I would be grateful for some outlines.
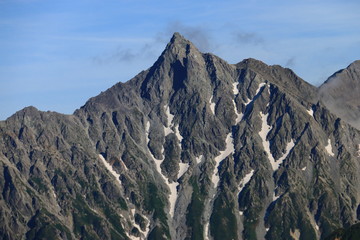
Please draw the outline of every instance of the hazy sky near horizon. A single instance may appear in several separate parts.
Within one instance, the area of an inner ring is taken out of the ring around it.
[[[360,59],[360,0],[320,0],[286,1],[282,0],[214,1],[205,0],[191,1],[108,0],[104,1],[96,0],[57,1],[43,0],[0,0],[0,120],[4,120],[12,114],[27,106],[32,105],[43,111],[49,110],[69,114],[81,106],[91,97],[95,96],[118,82],[125,82],[141,71],[150,67],[161,53],[174,32],[179,32],[194,43],[202,52],[212,52],[230,63],[236,63],[249,57],[261,60],[268,64],[277,64],[293,69],[300,77],[314,85],[319,85],[337,70],[347,67],[351,62]]]

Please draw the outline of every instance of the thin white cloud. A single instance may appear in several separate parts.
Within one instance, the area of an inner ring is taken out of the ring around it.
[[[261,45],[265,44],[265,40],[258,34],[254,32],[249,32],[239,31],[234,33],[236,43],[237,42],[243,44]]]
[[[195,44],[199,49],[199,50],[203,52],[207,52],[213,50],[216,46],[212,43],[212,39],[209,32],[206,27],[200,26],[190,25],[186,25],[178,21],[177,21],[169,23],[166,27],[165,31],[158,33],[157,38],[159,40],[163,42],[168,42],[169,38],[174,32],[178,32]]]

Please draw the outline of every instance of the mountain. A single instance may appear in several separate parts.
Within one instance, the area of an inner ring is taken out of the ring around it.
[[[342,229],[344,228],[339,229],[334,232],[328,237],[324,240],[334,240],[338,239],[345,240],[355,240],[360,239],[360,223],[356,223],[358,224],[355,224],[346,229]]]
[[[320,86],[320,96],[326,107],[333,112],[358,129],[360,129],[360,101],[357,100],[360,99],[360,60],[358,60],[349,65],[346,69],[342,69],[331,76],[325,83]]]
[[[0,235],[2,239],[293,239],[324,239],[340,228],[347,228],[360,220],[360,131],[334,114],[320,100],[320,90],[304,81],[289,69],[278,66],[269,66],[257,60],[247,59],[237,64],[229,64],[215,55],[202,53],[189,41],[176,32],[155,64],[125,83],[118,83],[87,102],[71,116],[50,112],[41,112],[33,107],[24,108],[0,124],[0,184],[2,192],[0,196]]]

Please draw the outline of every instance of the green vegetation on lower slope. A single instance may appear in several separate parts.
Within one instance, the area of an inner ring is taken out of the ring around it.
[[[197,182],[193,176],[189,181],[193,189],[192,197],[190,205],[188,207],[188,212],[186,217],[186,221],[187,225],[191,228],[191,235],[190,233],[191,238],[188,239],[195,240],[202,240],[203,238],[203,231],[204,233],[203,225],[201,221],[201,217],[203,213],[204,207],[204,203],[206,195],[204,189],[200,188]]]
[[[69,229],[68,229],[63,225],[59,224],[59,222],[56,218],[56,217],[51,214],[45,209],[44,208],[42,209],[37,211],[37,212],[33,218],[29,221],[28,226],[31,230],[26,233],[26,239],[31,240],[41,240],[52,239],[56,239],[58,238],[56,237],[61,235],[65,237],[65,235],[68,240],[72,239]]]
[[[335,240],[339,239],[344,240],[359,240],[360,238],[360,223],[357,223],[346,229],[344,229],[342,228],[337,230],[324,239],[326,240]]]
[[[219,239],[238,239],[237,230],[237,222],[236,217],[233,212],[233,209],[235,209],[234,203],[226,195],[226,193],[221,192],[214,202],[213,211],[210,221],[210,226],[211,234],[215,240]]]

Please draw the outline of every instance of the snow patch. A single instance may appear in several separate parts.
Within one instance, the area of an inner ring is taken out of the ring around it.
[[[305,171],[307,167],[306,166],[301,169],[303,171]]]
[[[238,112],[235,101],[233,98],[232,103],[233,101],[234,111],[236,115],[236,118],[235,123],[236,121],[235,125],[239,123],[242,119],[243,118],[243,114],[242,113],[238,113]]]
[[[149,138],[150,126],[150,121],[147,121],[145,125],[146,131],[146,140],[147,146],[150,140]]]
[[[145,231],[143,231],[139,230],[144,234],[146,240],[148,235],[148,234],[150,231],[150,221],[146,216],[142,216],[147,222],[147,227],[146,225]]]
[[[181,134],[180,135],[179,127],[177,124],[175,127],[175,134],[177,137],[180,143],[182,142],[183,138]]]
[[[331,141],[332,140],[328,139],[328,142],[326,146],[325,145],[325,149],[330,156],[334,156],[335,155],[332,148]]]
[[[260,113],[260,114],[262,121],[262,125],[261,130],[259,133],[260,137],[261,137],[264,149],[272,166],[273,170],[274,171],[278,170],[278,169],[280,165],[287,156],[291,150],[295,145],[292,139],[287,145],[285,151],[285,153],[276,161],[271,153],[270,148],[270,142],[266,140],[266,138],[268,134],[271,130],[271,125],[270,127],[267,123],[268,114],[264,114]]]
[[[173,123],[174,115],[170,113],[170,111],[169,106],[165,105],[165,112],[167,116],[167,126],[164,126],[164,135],[166,136],[170,134],[170,133],[174,133],[178,139],[180,143],[182,142],[183,138],[181,134],[180,135],[179,127],[178,125],[174,126],[173,126]],[[172,128],[173,128],[174,127],[175,131],[175,133]],[[147,125],[146,127],[148,127]]]
[[[279,166],[284,160],[288,155],[291,150],[295,145],[295,144],[291,138],[291,141],[288,143],[287,144],[285,151],[285,152],[277,161],[278,164],[277,169]]]
[[[264,83],[260,83],[256,92],[255,96],[258,95],[262,87],[266,85],[266,83],[262,82]],[[271,90],[267,90],[269,91]],[[270,93],[271,92],[269,92],[269,93]]]
[[[132,240],[141,240],[141,237],[131,236],[133,235],[126,234],[129,239]]]
[[[317,231],[319,231],[319,227],[317,223],[315,221],[315,227]]]
[[[120,162],[121,164],[124,168],[127,172],[128,170],[128,169],[124,163],[122,159],[121,160]]]
[[[314,113],[312,108],[311,107],[308,111],[307,109],[308,114],[313,117],[314,117]]]
[[[212,177],[212,181],[215,187],[216,188],[217,188],[219,180],[220,180],[218,172],[218,168],[222,160],[223,160],[229,155],[234,153],[234,146],[233,142],[232,133],[229,133],[226,138],[226,146],[225,150],[219,152],[221,153],[216,157],[215,158],[215,168]]]
[[[205,222],[204,231],[204,237],[205,235],[204,239],[206,240],[209,240],[209,222],[207,222],[206,224]]]
[[[256,91],[256,92],[254,96],[254,97],[258,95],[262,87],[266,85],[266,83],[260,83],[257,90]],[[246,99],[248,100],[244,103],[245,105],[245,107],[255,99],[253,98],[251,99]]]
[[[168,105],[165,105],[165,110],[167,117],[167,126],[170,126],[172,123],[174,116],[174,115],[170,113],[170,109]]]
[[[187,171],[189,168],[190,164],[188,163],[181,163],[180,161],[179,165],[180,169],[179,168],[178,179],[182,177]]]
[[[57,196],[54,189],[52,189],[52,194],[55,200],[57,199]]]
[[[163,179],[164,181],[167,185],[170,191],[170,196],[169,194],[168,198],[170,205],[170,212],[171,218],[173,215],[178,194],[177,193],[177,187],[179,184],[178,182],[174,182],[170,183],[167,177],[164,175],[163,174],[161,170],[161,164],[164,160],[164,158],[161,160],[157,160],[151,152],[150,149],[148,149],[153,160],[155,164],[157,172],[158,172]],[[148,139],[148,131],[146,132],[147,136],[146,136]],[[164,153],[164,149],[162,149],[162,153]],[[169,115],[168,117],[168,124],[169,122]],[[172,117],[170,116],[171,121],[172,121]]]
[[[240,216],[244,215],[243,214],[243,211],[239,211]]]
[[[253,168],[249,173],[245,175],[245,177],[241,180],[238,194],[239,195],[243,189],[251,179],[253,175],[254,171]]]
[[[138,225],[135,221],[135,208],[134,208],[130,210],[132,215],[130,218],[130,219],[132,226],[135,226],[144,236],[144,238],[141,237],[129,236],[131,239],[137,239],[141,240],[142,239],[146,239],[150,229],[150,222],[146,216],[141,216],[144,218],[148,221],[145,231],[142,230],[140,226],[141,225]]]
[[[235,96],[239,94],[238,86],[239,82],[235,82],[234,84],[233,82],[233,93]]]
[[[278,195],[277,197],[274,189],[273,196],[273,202],[277,200],[279,197]]]
[[[216,103],[213,103],[212,101],[213,97],[212,95],[209,101],[210,105],[210,108],[213,114],[215,114],[215,109]]]
[[[360,143],[358,146],[358,151],[357,152],[359,158],[360,156]]]
[[[262,122],[261,130],[260,130],[259,134],[262,140],[263,145],[264,149],[267,154],[268,158],[269,159],[271,164],[274,171],[277,169],[276,166],[277,165],[270,150],[270,142],[266,140],[266,138],[271,129],[271,125],[270,127],[267,123],[268,114],[264,114],[260,113],[261,118]]]
[[[201,156],[195,158],[197,164],[200,164],[202,160],[203,155],[199,155]]]
[[[165,136],[169,135],[170,133],[174,133],[172,129],[171,130],[171,125],[174,117],[175,116],[170,113],[170,109],[168,105],[165,105],[164,108],[165,108],[165,112],[167,116],[167,124],[166,128],[164,125],[164,132]]]
[[[100,153],[99,156],[99,157],[101,161],[102,161],[106,168],[116,179],[119,183],[121,186],[120,176],[121,175],[117,173],[112,167],[105,159]]]
[[[265,228],[266,232],[270,231],[269,230],[269,228]]]

